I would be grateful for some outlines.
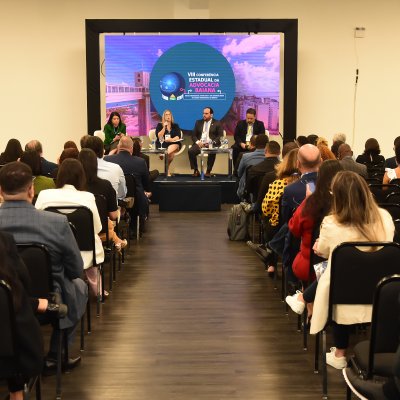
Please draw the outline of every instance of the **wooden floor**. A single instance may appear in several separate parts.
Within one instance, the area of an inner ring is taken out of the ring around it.
[[[313,373],[313,348],[303,352],[301,336],[296,330],[296,318],[294,314],[285,315],[279,290],[274,290],[272,280],[267,277],[261,263],[244,242],[229,242],[226,235],[227,205],[222,212],[204,213],[161,213],[153,206],[145,235],[139,244],[133,244],[123,269],[119,274],[112,294],[102,308],[102,315],[94,321],[93,332],[87,339],[82,365],[69,374],[63,375],[63,399],[197,400],[236,399],[250,400],[281,399],[321,399],[320,376]],[[329,367],[330,399],[345,399],[345,389],[340,372]],[[44,399],[54,398],[54,377],[43,379]]]

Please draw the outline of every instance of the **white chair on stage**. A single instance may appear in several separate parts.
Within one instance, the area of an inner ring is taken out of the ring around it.
[[[93,135],[99,137],[104,143],[105,137],[105,135],[103,131],[101,130],[96,130],[93,134]]]

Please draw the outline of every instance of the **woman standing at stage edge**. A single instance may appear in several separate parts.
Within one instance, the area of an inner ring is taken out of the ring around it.
[[[122,121],[119,112],[112,112],[109,117],[108,121],[103,130],[105,134],[104,146],[105,148],[105,153],[108,154],[113,150],[116,149],[121,136],[126,134],[126,125]]]
[[[181,131],[178,124],[174,123],[173,115],[170,110],[164,110],[161,123],[158,124],[155,131],[157,139],[157,149],[162,147],[167,148],[168,154],[168,167],[173,160],[175,154],[180,150],[181,146]]]

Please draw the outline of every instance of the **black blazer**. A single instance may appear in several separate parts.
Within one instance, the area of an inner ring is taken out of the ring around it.
[[[234,135],[235,142],[239,147],[241,143],[246,143],[246,138],[248,125],[246,121],[247,120],[242,120],[237,123],[237,124]],[[258,120],[255,120],[253,127],[253,135],[265,134],[265,127],[263,122]]]
[[[223,135],[223,130],[221,122],[212,118],[211,123],[209,131],[209,136],[211,140],[215,141],[218,146],[220,143],[220,139]],[[205,121],[202,119],[196,121],[195,126],[192,132],[192,139],[193,143],[195,143],[199,140],[200,140],[202,135],[203,127]]]
[[[42,369],[43,357],[43,340],[39,324],[34,315],[32,308],[36,311],[38,303],[37,298],[36,300],[28,298],[30,287],[30,277],[25,265],[18,254],[16,245],[12,235],[4,232],[0,232],[0,241],[5,245],[6,254],[1,256],[4,257],[5,267],[10,274],[14,275],[14,279],[20,281],[21,299],[19,307],[16,311],[16,339],[20,352],[20,366],[23,373],[30,377],[40,374]],[[10,370],[10,364],[6,361],[0,361],[0,373],[6,375]]]
[[[150,192],[150,185],[149,172],[146,163],[144,159],[136,156],[132,156],[128,151],[121,151],[120,153],[104,157],[104,160],[117,164],[122,168],[124,174],[130,174],[134,176],[135,180],[137,193],[136,205],[135,207],[140,215],[147,215],[148,211],[148,200],[144,193],[144,191]]]

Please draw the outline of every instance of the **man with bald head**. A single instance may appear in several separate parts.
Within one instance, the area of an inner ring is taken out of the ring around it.
[[[358,163],[353,159],[353,152],[351,148],[348,144],[344,143],[339,146],[338,151],[338,158],[344,170],[347,170],[355,172],[365,178],[368,178],[367,167],[366,165]]]
[[[299,148],[298,154],[297,167],[302,177],[297,181],[287,186],[284,190],[282,198],[282,224],[287,223],[297,208],[306,196],[307,186],[312,192],[315,187],[315,183],[317,178],[317,172],[321,163],[321,156],[318,148],[311,144],[306,144]]]
[[[150,192],[150,183],[149,174],[145,160],[136,156],[132,156],[133,150],[133,140],[128,136],[122,136],[118,144],[117,150],[117,154],[109,155],[103,158],[106,161],[117,164],[121,167],[125,175],[134,175],[136,186],[136,199],[137,211],[139,215],[145,217],[148,213],[148,199],[144,192]]]

